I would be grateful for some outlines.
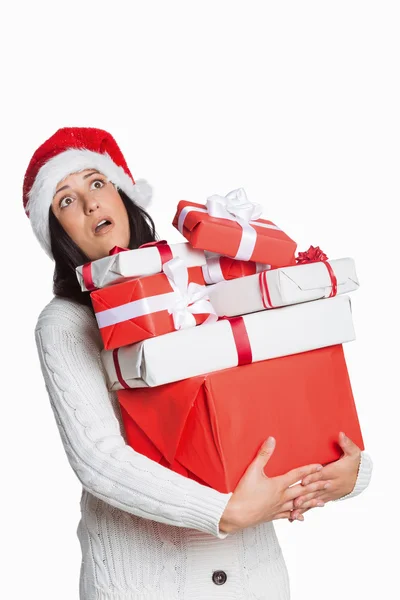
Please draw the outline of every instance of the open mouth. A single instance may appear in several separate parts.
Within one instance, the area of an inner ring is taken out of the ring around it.
[[[104,219],[99,222],[94,230],[94,232],[96,235],[100,234],[104,234],[111,230],[113,228],[114,224],[114,223],[107,219]]]

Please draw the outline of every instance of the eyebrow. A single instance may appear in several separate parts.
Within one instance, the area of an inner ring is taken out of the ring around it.
[[[86,179],[92,175],[96,173],[99,173],[99,171],[95,170],[87,174],[82,178],[85,179]],[[58,189],[55,193],[55,195],[57,194],[61,191],[70,187],[71,186],[66,185]]]

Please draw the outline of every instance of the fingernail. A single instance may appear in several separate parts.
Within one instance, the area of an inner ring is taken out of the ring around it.
[[[273,446],[275,441],[274,437],[270,436],[267,440],[267,445],[268,447],[272,447]]]
[[[331,484],[327,483],[325,484],[323,489],[327,489],[331,486],[329,485]]]
[[[318,471],[319,471],[323,468],[322,465],[318,465],[316,469]]]
[[[323,501],[322,503],[321,501],[317,503],[318,508],[319,507],[323,507],[325,505]]]

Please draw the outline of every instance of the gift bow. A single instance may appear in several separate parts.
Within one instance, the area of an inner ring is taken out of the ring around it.
[[[240,223],[248,223],[252,220],[257,220],[262,215],[262,208],[260,204],[253,203],[248,200],[244,188],[238,188],[228,193],[225,197],[215,194],[207,198],[206,204],[209,215],[213,217],[234,220]]]
[[[312,262],[325,261],[329,260],[328,259],[327,255],[321,250],[319,246],[315,247],[311,245],[307,251],[303,252],[299,252],[296,258],[296,264],[306,264]]]
[[[331,265],[329,264],[327,255],[321,250],[319,246],[315,247],[311,245],[307,251],[303,252],[299,252],[296,261],[297,265],[308,264],[316,262],[322,262],[326,267],[328,271],[331,282],[331,291],[327,297],[333,297],[337,295],[338,289],[338,285],[337,278],[335,274]]]
[[[235,259],[249,261],[252,255],[256,243],[257,235],[256,231],[249,222],[256,220],[261,216],[262,208],[260,204],[256,204],[248,201],[244,188],[239,188],[228,193],[225,197],[215,194],[207,198],[206,204],[208,213],[211,217],[222,218],[235,221],[242,227],[242,235],[240,243]]]
[[[196,326],[195,314],[209,314],[209,316],[203,324],[217,322],[218,318],[208,296],[207,287],[192,282],[188,283],[188,270],[184,263],[180,258],[176,257],[164,264],[163,269],[175,294],[173,303],[167,311],[172,315],[175,329],[178,330]]]

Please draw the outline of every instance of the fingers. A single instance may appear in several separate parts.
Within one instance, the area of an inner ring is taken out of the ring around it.
[[[304,521],[303,513],[304,513],[311,509],[309,508],[305,508],[307,509],[298,509],[291,511],[291,516],[289,517],[289,521],[291,522],[295,520],[299,520]]]
[[[293,484],[309,475],[318,473],[323,469],[322,465],[318,464],[312,464],[308,465],[294,469],[281,476],[283,484],[287,487]]]
[[[310,483],[317,481],[322,480],[323,474],[322,476],[321,472],[319,472],[309,475],[302,480],[302,485],[307,485]]]
[[[325,490],[319,490],[314,492],[307,495],[307,498],[303,499],[305,497],[299,498],[301,499],[295,498],[294,500],[290,500],[286,502],[281,506],[283,511],[289,510],[293,510],[297,508],[311,508],[317,506],[317,503],[322,500],[321,495],[325,494]]]
[[[312,493],[308,493],[300,496],[294,499],[294,506],[297,507],[302,507],[308,506],[307,502],[317,497],[321,498],[323,495],[325,499],[329,496],[325,493],[330,489],[330,484],[328,484],[328,487],[324,486],[324,488],[319,490]]]
[[[284,502],[291,501],[300,496],[304,496],[308,494],[322,490],[327,490],[330,486],[330,481],[320,480],[319,481],[313,482],[305,486],[301,484],[294,485],[285,490],[283,496]]]
[[[257,455],[252,464],[263,470],[273,453],[275,448],[276,442],[274,437],[270,436],[262,445]]]
[[[360,452],[361,452],[360,448],[349,438],[346,436],[344,432],[339,432],[339,438],[338,442],[340,446],[343,450],[345,455],[354,455]]]
[[[300,521],[304,521],[304,516],[301,514],[299,514],[295,515],[293,511],[292,511],[291,515],[288,520],[292,523],[293,522],[296,520]]]
[[[277,519],[289,519],[291,516],[291,511],[287,510],[288,511],[283,511],[277,514],[274,518],[274,520]]]
[[[308,496],[305,500],[300,499],[300,500],[295,499],[294,505],[295,509],[297,508],[301,509],[308,508],[322,507],[326,504],[324,498],[325,492],[321,491]]]

